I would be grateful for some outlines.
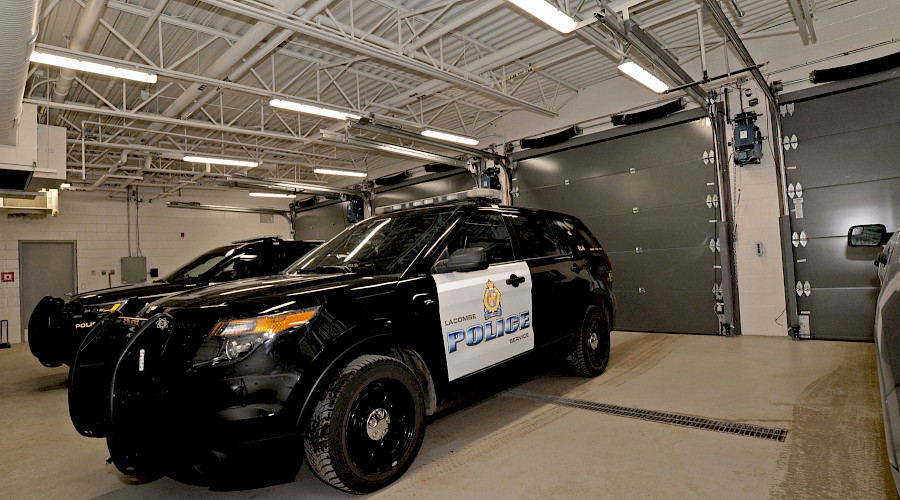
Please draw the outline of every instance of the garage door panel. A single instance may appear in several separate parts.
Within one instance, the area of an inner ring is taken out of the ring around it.
[[[895,122],[900,113],[900,100],[883,99],[885,95],[897,95],[900,91],[900,81],[890,81],[855,90],[851,93],[840,93],[794,104],[795,112],[784,117],[785,126],[784,131],[786,135],[797,134],[802,141],[806,138],[837,134]]]
[[[715,312],[715,298],[711,291],[692,291],[648,290],[642,294],[637,291],[616,289],[617,309],[616,328],[622,330],[680,333],[718,334],[718,321]],[[665,317],[665,322],[659,319]]]
[[[648,249],[690,247],[695,248],[707,245],[715,230],[715,224],[708,222],[716,216],[715,210],[709,208],[703,203],[639,211],[639,213],[624,213],[596,216],[581,216],[582,220],[599,239],[607,251],[635,251],[636,247]]]
[[[562,184],[565,179],[576,180],[629,172],[630,168],[642,169],[654,166],[694,161],[702,165],[703,151],[713,149],[709,128],[704,126],[702,121],[695,121],[607,141],[587,145],[538,157],[518,161],[519,174],[524,172],[532,186]]]
[[[651,250],[638,254],[632,252],[617,252],[609,253],[614,272],[616,289],[636,290],[640,288],[659,290],[711,290],[710,284],[715,278],[715,272],[711,263],[711,252],[706,248],[676,248],[672,249]]]
[[[896,228],[900,221],[900,177],[883,181],[825,187],[803,191],[803,206],[804,218],[796,220],[794,226],[803,230],[809,238],[846,235],[850,226],[869,223],[885,224],[888,228]]]
[[[794,176],[789,173],[789,179],[794,177],[801,182],[804,189],[836,185],[843,185],[890,178],[900,176],[900,165],[897,158],[898,147],[895,143],[900,137],[900,123],[852,131],[841,134],[812,138],[804,138],[797,150],[790,150],[785,153],[786,165],[801,165]],[[894,169],[884,168],[886,165],[895,165]],[[838,157],[842,161],[833,161]]]
[[[810,296],[803,293],[795,300],[800,313],[809,315],[810,337],[822,339],[871,340],[877,289],[876,268],[871,264],[878,249],[847,247],[846,242],[847,229],[852,225],[878,223],[894,228],[900,223],[900,142],[900,79],[855,88],[820,86],[821,97],[810,96],[808,92],[800,94],[804,100],[794,103],[794,113],[784,116],[782,128],[786,136],[797,136],[798,148],[786,151],[786,181],[791,184],[801,183],[803,187],[802,211],[791,213],[792,231],[808,237],[807,246],[791,247],[797,281],[810,284]],[[783,99],[790,103],[790,94]]]
[[[797,302],[802,310],[810,311],[810,329],[812,338],[847,340],[865,340],[872,339],[874,335],[874,327],[875,305],[879,288],[839,288],[823,289],[813,288],[809,297],[804,297]]]
[[[848,247],[846,236],[828,238],[821,238],[810,240],[806,248],[807,254],[807,266],[798,266],[798,278],[811,281],[812,286],[826,288],[849,287],[879,287],[877,269],[873,264],[875,258],[880,251],[880,248],[864,247]]]
[[[691,203],[704,202],[707,196],[716,194],[716,187],[707,185],[716,181],[714,166],[704,164],[699,160],[690,162],[638,170],[632,176],[632,184],[631,193],[634,205],[642,209],[647,209]],[[665,190],[665,195],[659,192]],[[671,188],[678,185],[678,189]]]
[[[591,179],[577,181],[568,185],[558,185],[527,191],[522,191],[517,202],[518,206],[553,210],[572,214],[586,212],[599,214],[631,211],[633,204],[631,193],[631,174],[626,173]]]

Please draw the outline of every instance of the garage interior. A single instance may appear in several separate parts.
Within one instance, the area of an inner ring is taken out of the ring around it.
[[[608,370],[596,379],[580,379],[553,362],[519,366],[430,422],[421,452],[406,476],[372,496],[690,498],[897,498],[885,444],[873,339],[878,277],[872,264],[878,249],[847,247],[847,228],[858,223],[900,227],[900,37],[900,3],[884,0],[670,0],[550,1],[576,24],[564,34],[507,0],[3,0],[0,65],[0,338],[0,380],[2,497],[343,497],[300,465],[294,477],[266,477],[225,488],[176,477],[134,481],[110,466],[105,441],[80,437],[71,424],[67,407],[67,367],[45,368],[29,353],[27,319],[39,299],[152,280],[217,245],[270,234],[298,240],[326,240],[382,207],[484,187],[499,187],[505,204],[558,211],[579,217],[602,243],[614,267],[617,316]],[[659,78],[669,90],[657,93],[622,72],[629,61]],[[469,145],[446,141],[440,133],[471,138]]]

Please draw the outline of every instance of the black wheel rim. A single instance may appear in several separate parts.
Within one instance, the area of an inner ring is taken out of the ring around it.
[[[586,345],[588,357],[592,366],[598,368],[604,366],[608,352],[608,337],[606,334],[606,328],[602,318],[598,317],[593,317],[587,329]]]
[[[415,405],[412,394],[400,381],[389,379],[378,379],[364,387],[354,402],[350,410],[346,434],[347,452],[352,463],[361,472],[370,476],[379,475],[391,469],[399,464],[411,445],[415,428]],[[371,437],[370,420],[373,414],[389,418],[389,424],[378,429],[384,433],[375,438]]]

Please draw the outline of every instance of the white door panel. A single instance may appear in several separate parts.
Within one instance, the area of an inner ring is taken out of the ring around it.
[[[533,349],[534,345],[532,307],[532,283],[530,271],[526,262],[493,265],[484,271],[456,272],[433,275],[437,286],[440,316],[449,380],[473,373]],[[515,286],[506,282],[513,276],[525,279]]]

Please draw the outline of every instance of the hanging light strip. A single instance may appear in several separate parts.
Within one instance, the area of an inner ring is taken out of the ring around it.
[[[106,64],[52,54],[35,50],[30,57],[31,62],[92,73],[113,77],[137,81],[152,84],[157,82],[157,75],[142,71]]]
[[[220,165],[229,166],[252,168],[259,166],[259,162],[253,161],[239,160],[219,158],[188,155],[183,157],[184,161],[195,163]]]

